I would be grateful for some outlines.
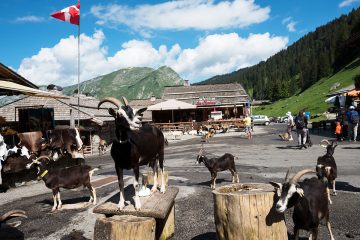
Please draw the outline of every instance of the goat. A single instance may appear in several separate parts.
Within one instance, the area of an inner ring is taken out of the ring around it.
[[[115,132],[117,140],[113,142],[111,149],[111,155],[114,161],[119,183],[120,195],[118,206],[120,210],[124,208],[125,204],[124,195],[123,169],[133,169],[135,177],[133,185],[135,190],[135,194],[134,201],[136,210],[140,210],[141,206],[139,195],[140,188],[139,183],[139,167],[148,164],[152,167],[154,175],[154,184],[151,190],[153,192],[157,192],[157,174],[158,162],[162,173],[160,192],[165,193],[165,189],[164,168],[163,164],[164,160],[164,143],[168,144],[162,132],[157,128],[153,126],[147,125],[142,126],[139,117],[147,108],[143,108],[136,111],[129,105],[127,99],[123,96],[123,105],[118,99],[111,97],[107,97],[99,102],[98,109],[104,102],[109,102],[115,105],[118,109],[108,108],[109,114],[115,118],[115,123],[116,127]]]
[[[209,158],[204,155],[203,154],[203,148],[201,148],[199,154],[198,154],[196,163],[199,164],[203,162],[206,167],[207,167],[211,174],[211,180],[212,182],[210,186],[213,189],[215,189],[216,180],[217,174],[217,172],[221,171],[230,170],[230,171],[232,175],[232,182],[235,183],[235,180],[238,184],[239,182],[239,177],[237,173],[234,160],[235,158],[232,154],[226,153],[222,156],[221,157]]]
[[[70,154],[74,158],[80,158],[84,159],[83,153],[78,152],[82,149],[83,145],[78,129],[74,128],[65,127],[65,128],[54,129],[49,131],[49,142],[46,147],[50,148],[52,152],[50,156],[55,162],[61,156],[66,154]]]
[[[53,195],[54,204],[52,210],[61,209],[62,203],[60,197],[60,188],[71,189],[77,188],[81,186],[87,187],[90,191],[90,198],[89,202],[92,202],[94,206],[97,200],[96,197],[96,192],[90,183],[92,174],[99,168],[92,169],[92,167],[87,165],[79,165],[63,169],[47,169],[46,164],[39,160],[46,159],[50,161],[50,158],[46,156],[40,156],[40,157],[32,161],[33,162],[27,165],[27,169],[31,168],[34,163],[38,169],[38,175],[45,183],[46,187],[52,189]]]
[[[293,216],[295,240],[299,240],[299,230],[301,229],[311,231],[311,239],[316,240],[318,233],[318,227],[320,222],[324,217],[326,220],[327,228],[331,237],[331,240],[334,240],[329,219],[329,203],[326,196],[326,186],[322,181],[314,177],[310,179],[306,179],[302,182],[298,183],[300,178],[307,173],[315,173],[315,171],[310,169],[307,169],[297,172],[289,181],[289,169],[287,173],[283,184],[274,182],[269,183],[274,186],[277,191],[277,195],[279,198],[275,206],[276,212],[283,213],[288,209],[294,207]]]
[[[216,131],[214,129],[210,129],[209,132],[202,136],[202,140],[200,141],[204,142],[208,142],[210,138],[211,138],[215,135]]]
[[[99,155],[101,154],[105,154],[106,150],[108,146],[108,145],[106,141],[107,140],[101,139],[100,139],[98,148],[99,150]]]
[[[336,195],[335,182],[336,177],[337,179],[337,166],[335,160],[333,156],[335,149],[337,146],[337,142],[335,141],[330,142],[326,140],[322,140],[321,142],[321,146],[326,147],[326,154],[320,157],[318,157],[317,161],[316,170],[318,178],[322,180],[327,183],[327,192],[329,203],[332,204],[332,202],[330,198],[330,193],[329,186],[332,185],[333,191],[333,195]],[[328,144],[326,145],[322,144],[324,143]]]
[[[24,239],[24,234],[19,230],[15,228],[22,224],[22,222],[21,221],[7,222],[11,219],[16,218],[27,218],[25,211],[19,210],[12,210],[0,216],[0,239]]]
[[[279,134],[279,136],[282,140],[287,141],[289,140],[289,134],[287,133],[282,133],[284,134]]]

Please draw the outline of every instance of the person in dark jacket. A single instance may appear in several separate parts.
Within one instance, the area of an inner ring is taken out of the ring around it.
[[[352,139],[355,143],[357,139],[358,124],[359,122],[359,115],[354,106],[350,106],[349,109],[348,113],[347,111],[348,129],[348,136],[350,142]]]
[[[299,113],[296,117],[294,121],[295,121],[295,124],[298,137],[298,145],[300,149],[305,148],[306,150],[307,146],[305,145],[307,137],[307,133],[308,129],[307,130],[308,121],[307,117],[304,113],[304,111],[299,111]]]

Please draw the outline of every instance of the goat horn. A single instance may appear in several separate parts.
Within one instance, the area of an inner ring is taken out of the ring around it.
[[[291,166],[287,171],[285,178],[285,182],[288,182],[289,181],[289,177],[291,168]]]
[[[50,157],[46,156],[39,156],[39,157],[35,159],[37,161],[42,159],[46,159],[50,161],[51,161]]]
[[[128,106],[129,104],[127,99],[125,99],[127,98],[123,96],[122,98],[125,106]]]
[[[26,213],[25,211],[21,210],[13,210],[11,211],[10,211],[4,214],[0,217],[0,222],[3,222],[11,218],[18,217],[20,217],[27,218]]]
[[[302,176],[308,173],[316,173],[316,171],[312,169],[305,169],[303,170],[302,170],[296,173],[289,182],[294,184],[297,183]]]
[[[113,104],[119,108],[122,106],[122,103],[117,99],[113,97],[106,97],[106,98],[100,101],[98,105],[98,110],[102,104],[106,102],[109,102]]]
[[[322,147],[326,147],[331,144],[330,143],[328,140],[324,139],[322,140],[321,140],[320,144]],[[325,142],[326,145],[324,145]]]

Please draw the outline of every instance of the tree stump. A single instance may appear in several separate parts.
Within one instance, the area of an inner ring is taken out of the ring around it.
[[[154,218],[146,217],[139,217],[128,215],[123,215],[119,216],[118,215],[111,217],[107,218],[105,217],[101,217],[96,220],[94,234],[94,240],[139,240],[137,239],[146,240],[155,240],[156,222]]]
[[[219,239],[233,240],[261,240],[265,239],[270,240],[288,240],[287,231],[284,219],[284,215],[276,212],[273,206],[278,197],[275,194],[274,189],[270,184],[252,183],[241,184],[237,183],[217,188],[217,189],[213,191],[214,203],[214,212],[217,235]]]
[[[142,176],[142,184],[145,186],[149,185],[153,185],[154,184],[153,177],[154,179],[153,172],[151,171],[146,172],[148,173],[143,173]],[[158,171],[158,177],[157,184],[158,182],[157,187],[161,187],[161,182],[162,172],[160,171]],[[164,170],[165,184],[167,187],[168,185],[168,173],[165,171]]]

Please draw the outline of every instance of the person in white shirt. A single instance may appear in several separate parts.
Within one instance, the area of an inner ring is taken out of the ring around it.
[[[291,114],[291,112],[287,112],[286,115],[287,117],[288,115],[287,128],[287,132],[289,137],[288,139],[289,141],[293,141],[292,133],[292,129],[294,126],[294,120]]]

